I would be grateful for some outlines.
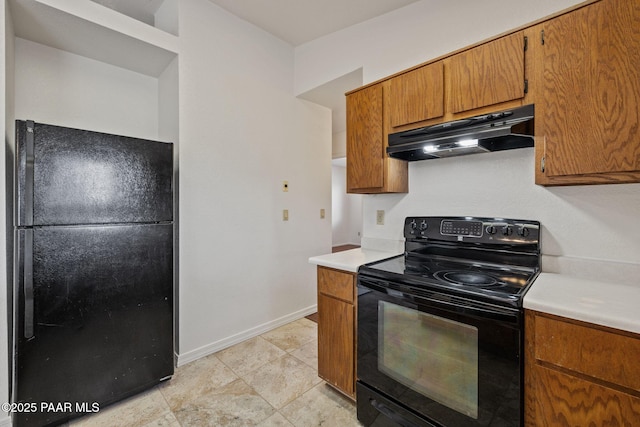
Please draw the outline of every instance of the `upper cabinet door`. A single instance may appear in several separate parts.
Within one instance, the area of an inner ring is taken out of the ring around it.
[[[524,98],[525,93],[525,68],[524,35],[521,31],[476,47],[451,57],[449,66],[451,95],[451,112],[458,113],[503,102]]]
[[[444,116],[444,69],[442,60],[419,68],[392,78],[390,84],[390,116],[392,128]]]
[[[544,147],[539,153],[536,182],[544,184],[585,184],[615,182],[640,182],[640,25],[640,1],[607,1],[596,3],[541,24],[545,43],[540,47],[541,57],[538,78],[543,86],[543,95],[536,98],[536,134],[544,139]]]
[[[382,85],[378,84],[350,94],[346,97],[347,113],[347,192],[370,188],[381,188],[384,184],[384,178],[383,159],[385,155],[384,151],[383,126],[383,92]]]

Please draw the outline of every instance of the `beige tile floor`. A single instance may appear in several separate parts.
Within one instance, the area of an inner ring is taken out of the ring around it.
[[[265,427],[286,426],[290,427],[333,426],[339,427],[358,426],[354,404],[324,383],[317,375],[317,323],[303,318],[214,354],[177,368],[172,379],[146,392],[119,403],[103,409],[98,413],[72,421],[69,426],[127,426],[158,426],[256,426]]]

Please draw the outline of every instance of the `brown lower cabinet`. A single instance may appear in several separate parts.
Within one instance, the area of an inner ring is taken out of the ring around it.
[[[525,423],[527,427],[544,426],[640,426],[640,335],[528,310],[525,314],[526,343],[525,358]]]
[[[318,306],[318,375],[330,385],[350,398],[355,399],[355,349],[356,337],[355,333],[356,299],[356,274],[339,270],[318,266],[317,270]]]

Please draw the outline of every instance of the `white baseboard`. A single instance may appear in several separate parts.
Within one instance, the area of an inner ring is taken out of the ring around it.
[[[317,305],[314,305],[258,326],[207,345],[185,353],[177,355],[177,367],[181,366],[229,347],[249,339],[286,324],[304,317],[317,311]]]

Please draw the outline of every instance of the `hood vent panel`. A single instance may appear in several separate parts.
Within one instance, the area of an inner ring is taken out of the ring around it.
[[[425,127],[396,133],[389,135],[387,152],[389,156],[409,161],[422,160],[520,148],[534,147],[533,133],[534,105],[527,105],[518,108]]]

